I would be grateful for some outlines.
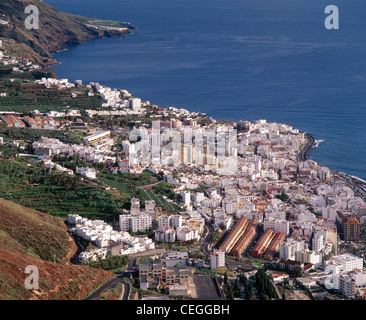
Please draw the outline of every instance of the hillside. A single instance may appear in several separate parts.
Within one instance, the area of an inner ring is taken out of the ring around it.
[[[75,243],[66,231],[66,227],[62,219],[30,209],[0,198],[0,300],[45,299],[82,299],[104,282],[113,277],[112,273],[99,269],[82,266],[70,265],[69,260],[75,253],[77,249]],[[27,275],[23,272],[28,265],[36,265],[39,270],[39,290],[27,290],[23,284]]]
[[[129,24],[119,24],[119,30],[115,25],[115,21],[110,25],[115,28],[105,28],[101,27],[103,20],[98,20],[96,25],[93,24],[94,20],[84,17],[61,12],[56,8],[44,2],[37,0],[7,0],[0,2],[0,12],[4,17],[8,17],[10,24],[5,26],[0,25],[0,33],[1,37],[14,40],[18,46],[15,49],[13,43],[12,47],[12,51],[17,51],[18,54],[42,64],[49,64],[55,62],[51,57],[51,53],[63,48],[68,44],[85,42],[86,40],[100,37],[119,36],[127,35],[134,27]],[[25,26],[25,20],[28,15],[24,13],[24,8],[29,5],[34,5],[38,7],[39,11],[39,29],[26,30]],[[107,21],[105,23],[112,23]]]

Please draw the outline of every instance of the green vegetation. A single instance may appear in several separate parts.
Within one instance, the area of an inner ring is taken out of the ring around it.
[[[365,237],[366,239],[366,225],[364,224],[361,225],[361,230],[363,237]]]
[[[270,300],[274,298],[276,298],[276,293],[274,288],[271,282],[271,278],[269,275],[268,276],[264,270],[258,270],[256,274],[255,275],[256,289],[257,287],[258,295],[260,300]]]
[[[169,213],[175,213],[181,211],[182,209],[178,206],[165,200],[162,196],[158,195],[157,195],[151,190],[146,190],[139,188],[136,192],[136,196],[140,199],[143,204],[147,201],[150,200],[154,200],[157,207],[159,207]]]
[[[76,248],[68,236],[65,225],[62,219],[27,208],[10,201],[0,199],[0,259],[1,263],[0,282],[0,300],[29,300],[40,299],[44,300],[81,299],[97,286],[112,278],[113,274],[100,269],[93,269],[86,267],[68,265],[71,256]],[[40,291],[36,293],[25,288],[24,283],[26,275],[24,269],[26,265],[34,265],[38,267],[40,276],[39,283]]]
[[[309,289],[302,284],[300,284],[299,287],[300,289],[304,291],[304,292],[311,300],[315,300],[315,299]]]
[[[96,261],[92,261],[90,264],[90,267],[99,268],[106,270],[116,270],[120,271],[120,269],[126,267],[127,263],[128,264],[129,260],[128,256],[114,256],[109,252],[108,251],[106,258],[107,259],[101,259],[98,257]]]
[[[223,233],[223,230],[220,228],[216,228],[214,233],[212,237],[212,241],[213,245],[219,240]]]
[[[123,291],[123,285],[122,283],[118,283],[115,287],[106,289],[100,296],[98,300],[116,300],[120,298]]]
[[[152,260],[152,258],[148,256],[143,256],[138,258],[137,257],[135,264],[138,265],[139,265],[139,262],[142,261],[151,262]]]
[[[262,269],[264,267],[262,263],[258,261],[252,261],[252,264],[256,267]]]
[[[280,199],[282,202],[288,202],[289,200],[289,196],[285,193],[284,192],[280,195],[276,195],[276,198]]]
[[[0,194],[4,198],[34,209],[54,215],[63,216],[73,213],[83,215],[87,215],[91,218],[107,218],[120,213],[124,203],[115,198],[108,192],[98,187],[90,185],[78,177],[53,171],[49,173],[45,171],[43,166],[34,161],[17,158],[11,161],[0,159]]]
[[[0,156],[7,157],[14,154],[18,152],[18,148],[14,146],[8,145],[0,145]]]
[[[5,97],[0,97],[0,110],[5,111],[12,111],[26,113],[30,110],[38,110],[41,112],[46,112],[51,110],[58,111],[64,111],[68,105],[72,109],[84,110],[89,108],[100,109],[102,105],[102,100],[100,95],[96,94],[92,96],[88,96],[88,90],[83,87],[62,89],[62,91],[56,87],[47,88],[40,84],[28,83],[24,83],[20,80],[12,82],[8,80],[0,80],[0,91],[8,95]]]
[[[230,271],[229,272],[225,269],[217,268],[218,269],[209,270],[211,269],[206,269],[200,268],[202,269],[198,269],[197,272],[198,275],[219,275],[223,276],[223,275],[227,274],[227,276],[233,277],[235,276],[234,272]]]
[[[249,281],[245,275],[240,275],[238,281],[239,279],[239,284],[243,285],[244,286],[244,290],[245,296],[247,300],[251,300],[253,296],[253,285],[251,281]]]
[[[46,216],[42,217],[32,212],[28,209],[7,201],[0,199],[0,244],[2,248],[6,248],[31,255],[31,256],[49,261],[59,261],[68,253],[68,238],[63,227],[62,221],[50,216]]]
[[[1,35],[6,38],[12,39],[19,43],[23,44],[23,50],[29,54],[26,56],[32,58],[42,65],[44,62],[42,57],[52,58],[50,53],[62,48],[66,43],[81,43],[88,39],[96,38],[106,36],[120,36],[129,33],[129,31],[105,30],[96,30],[95,28],[86,26],[90,19],[80,16],[64,13],[52,6],[46,3],[34,0],[23,1],[21,0],[8,0],[0,2],[0,12],[8,16],[12,16],[12,23],[10,27],[1,27]],[[40,21],[39,29],[28,30],[24,29],[25,7],[29,5],[35,5],[39,9]],[[53,28],[49,28],[50,24]]]
[[[100,175],[97,180],[102,182],[106,185],[112,188],[116,188],[118,190],[123,193],[127,193],[130,195],[135,194],[138,187],[151,184],[158,182],[157,176],[156,178],[152,173],[148,171],[144,171],[141,175],[132,175],[118,172],[117,174],[111,174],[106,170],[100,171]]]
[[[4,141],[22,140],[29,141],[34,141],[38,140],[42,137],[46,137],[58,139],[65,143],[77,143],[80,137],[79,137],[74,133],[68,133],[56,130],[45,130],[26,128],[8,128],[0,125],[0,136],[4,137]]]
[[[134,26],[129,23],[110,20],[93,19],[93,20],[88,21],[89,24],[101,29],[107,30],[109,28],[125,28],[134,29]]]

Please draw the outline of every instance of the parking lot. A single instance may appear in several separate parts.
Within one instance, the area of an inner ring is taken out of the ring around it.
[[[195,295],[195,299],[204,300],[222,300],[222,298],[216,285],[215,282],[214,278],[210,275],[205,275],[201,276],[194,276],[193,279],[195,286],[196,293]]]

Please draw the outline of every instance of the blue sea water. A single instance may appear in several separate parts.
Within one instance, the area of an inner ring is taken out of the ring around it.
[[[116,88],[126,88],[134,95],[163,107],[174,106],[207,113],[217,119],[254,121],[258,119],[289,124],[325,141],[310,153],[310,157],[322,165],[366,179],[366,43],[365,39],[366,23],[366,2],[362,0],[343,1],[338,0],[224,0],[45,0],[61,10],[94,18],[101,18],[132,22],[138,28],[126,38],[114,38],[93,40],[81,45],[74,45],[54,56],[61,64],[54,67],[59,78],[80,79],[86,82],[94,81]],[[326,5],[338,5],[340,17],[340,30],[328,30],[324,28],[325,10]]]

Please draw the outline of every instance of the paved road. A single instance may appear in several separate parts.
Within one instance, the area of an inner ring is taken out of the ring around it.
[[[88,297],[83,300],[97,300],[103,292],[105,290],[109,288],[112,288],[121,283],[124,285],[124,289],[123,294],[121,298],[121,300],[127,300],[129,296],[131,288],[130,289],[130,284],[126,281],[123,280],[124,277],[128,276],[128,273],[123,273],[119,274],[101,287]]]
[[[139,189],[143,189],[145,190],[157,185],[163,182],[165,180],[161,180],[152,184],[141,186],[136,188]]]
[[[307,141],[305,145],[301,149],[298,156],[299,161],[303,161],[307,160],[307,157],[310,151],[313,147],[315,143],[315,139],[310,135],[306,133]]]
[[[204,254],[208,255],[210,254],[209,245],[213,244],[212,243],[212,238],[215,229],[213,223],[205,220],[205,226],[207,227],[208,231],[208,232],[205,238],[204,239],[200,239],[201,250]]]

